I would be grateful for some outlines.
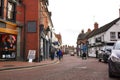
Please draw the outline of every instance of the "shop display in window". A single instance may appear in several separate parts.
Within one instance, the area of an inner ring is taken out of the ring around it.
[[[2,43],[1,46],[2,50],[1,48],[1,58],[4,59],[16,58],[16,36],[12,35],[8,35],[7,33],[7,35],[5,34],[3,35],[1,35],[1,40],[2,38],[1,43]]]

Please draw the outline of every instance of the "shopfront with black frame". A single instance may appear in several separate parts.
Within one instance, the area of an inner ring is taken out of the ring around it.
[[[41,61],[49,58],[49,55],[50,51],[49,53],[50,47],[50,43],[48,37],[46,37],[46,32],[44,28],[44,25],[42,23],[40,26],[40,59],[39,57],[40,60],[38,61]]]

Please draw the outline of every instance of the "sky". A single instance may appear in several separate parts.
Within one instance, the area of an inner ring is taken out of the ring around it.
[[[51,17],[55,31],[55,33],[59,34],[60,33],[62,37],[62,41],[63,45],[77,46],[76,45],[76,43],[78,35],[81,33],[81,30],[84,30],[85,33],[88,29],[89,27],[92,31],[94,28],[94,24],[96,21],[99,25],[99,27],[101,27],[106,24],[110,22],[119,17],[120,1],[120,0],[49,0],[49,4],[48,9],[52,12],[52,16]]]

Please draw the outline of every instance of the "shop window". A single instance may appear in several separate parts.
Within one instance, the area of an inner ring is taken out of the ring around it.
[[[116,40],[116,33],[114,32],[110,32],[110,40],[112,41]]]
[[[36,21],[28,21],[27,33],[28,32],[36,32]]]
[[[0,0],[0,18],[4,17],[3,16],[3,1],[5,0]]]
[[[7,34],[0,34],[0,41],[1,45],[0,43],[1,51],[0,55],[1,57],[0,58],[5,59],[15,59],[16,57],[16,36]]]
[[[14,2],[8,1],[7,10],[7,19],[11,21],[15,21],[16,12],[15,11],[16,3]]]

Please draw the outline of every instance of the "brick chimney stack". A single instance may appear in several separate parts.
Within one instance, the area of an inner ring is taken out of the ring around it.
[[[84,30],[82,30],[81,33],[84,33]]]
[[[94,24],[94,29],[98,29],[98,23],[96,21]]]
[[[89,27],[87,32],[90,33],[91,31],[91,29]]]

